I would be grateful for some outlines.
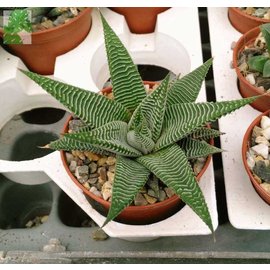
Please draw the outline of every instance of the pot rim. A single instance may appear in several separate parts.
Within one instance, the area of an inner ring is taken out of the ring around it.
[[[60,150],[61,159],[65,169],[73,182],[87,195],[94,200],[108,208],[109,208],[111,204],[109,201],[105,201],[104,199],[95,195],[83,186],[75,177],[69,169],[66,159],[66,154],[65,156],[66,151],[62,150]],[[171,197],[163,201],[154,203],[155,204],[151,204],[144,206],[136,206],[130,205],[125,208],[128,208],[130,212],[131,211],[137,211],[137,209],[144,210],[149,210],[158,207],[162,205],[164,206],[178,200],[181,200],[179,196],[175,194]],[[212,156],[213,155],[208,155],[208,156],[202,169],[198,175],[197,174],[196,178],[198,182],[202,176],[207,169],[210,163]],[[62,131],[62,133],[66,133],[67,131],[69,121],[73,118],[72,114],[67,120]],[[100,91],[102,92],[106,92],[107,93],[112,91],[112,87],[110,85],[109,87],[104,88]],[[143,80],[144,84],[149,84],[152,86],[158,83],[150,81],[144,81]],[[210,145],[214,145],[214,138],[210,139]]]
[[[249,146],[250,142],[250,138],[252,134],[252,131],[255,126],[259,124],[262,117],[270,114],[270,109],[266,111],[257,116],[252,122],[247,129],[243,138],[242,147],[242,158],[245,169],[248,174],[252,184],[255,188],[256,186],[255,190],[257,189],[260,191],[258,192],[264,194],[262,195],[268,198],[269,202],[266,203],[270,204],[270,194],[265,191],[255,179],[252,172],[247,163],[247,152],[250,147]],[[261,194],[259,194],[261,196],[262,198]]]
[[[84,10],[79,13],[76,17],[72,18],[68,22],[58,26],[54,27],[50,29],[43,30],[31,33],[32,37],[38,37],[44,35],[50,34],[52,32],[57,31],[61,32],[63,28],[69,27],[72,24],[78,20],[87,13],[91,13],[92,8],[90,7],[86,7]],[[3,34],[4,32],[3,28],[0,28],[0,34]]]
[[[262,90],[257,87],[253,86],[252,84],[248,82],[242,74],[238,66],[238,57],[239,53],[243,50],[244,45],[249,43],[256,39],[260,32],[260,27],[255,27],[241,36],[239,40],[237,42],[233,50],[233,66],[236,71],[238,79],[246,86],[250,88],[259,95],[265,94],[265,91]],[[247,36],[249,36],[251,35],[252,37],[247,38]],[[253,36],[256,35],[256,37]]]
[[[229,7],[229,9],[230,9],[234,12],[240,15],[241,16],[246,17],[248,19],[256,21],[260,23],[269,23],[270,21],[270,20],[262,18],[260,18],[253,16],[247,14],[243,12],[243,11],[236,7]]]

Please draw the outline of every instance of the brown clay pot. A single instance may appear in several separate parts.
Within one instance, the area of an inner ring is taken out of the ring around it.
[[[238,67],[238,57],[241,51],[243,51],[244,47],[249,45],[253,43],[260,32],[260,29],[261,28],[257,27],[253,29],[244,34],[238,41],[234,49],[233,54],[233,65],[236,71],[238,79],[239,79],[239,90],[242,96],[246,98],[247,97],[255,96],[264,94],[265,92],[249,83],[241,73]],[[252,107],[262,112],[267,111],[270,107],[270,98],[267,94],[261,98],[257,99],[256,101],[251,104]]]
[[[234,7],[229,7],[228,10],[228,16],[231,23],[235,29],[236,29],[243,34],[256,27],[262,24],[270,22],[270,20],[259,18],[249,15],[248,15],[242,11],[238,8]]]
[[[181,209],[184,204],[176,194],[170,198],[165,200],[166,201],[156,203],[151,205],[143,206],[129,206],[122,211],[115,220],[122,223],[129,224],[137,224],[135,225],[149,224],[163,220],[167,218],[175,213]],[[102,199],[102,198],[96,196],[88,190],[81,184],[79,182],[70,171],[66,160],[66,156],[64,151],[60,151],[62,160],[64,167],[72,180],[83,192],[90,203],[97,211],[106,216],[109,210],[111,203]],[[203,168],[199,174],[196,178],[199,180],[208,167],[211,160],[211,156],[209,155]],[[67,121],[63,129],[63,133],[67,133],[69,121],[73,118],[71,116]],[[113,89],[110,87],[102,89],[102,92],[110,93]],[[153,82],[145,82],[143,83],[148,84],[152,87],[155,83]],[[212,140],[209,142],[213,145],[214,141]]]
[[[50,29],[36,32],[32,33],[32,44],[12,44],[8,45],[11,52],[22,59],[25,64],[31,71],[44,75],[49,75],[54,73],[54,69],[56,57],[65,53],[73,49],[79,45],[85,38],[89,32],[91,27],[92,18],[91,17],[92,8],[86,8],[77,16],[66,23],[57,27]],[[3,35],[3,29],[0,29],[1,30]]]
[[[168,7],[113,7],[109,9],[111,9],[116,12],[122,15],[124,15],[130,30],[132,33],[141,34],[151,33],[154,32],[156,24],[157,16],[160,13],[165,11],[170,8]]]
[[[242,150],[242,157],[244,165],[245,168],[249,176],[251,182],[253,186],[262,199],[269,204],[270,204],[270,194],[265,191],[255,179],[252,172],[248,166],[247,161],[247,153],[250,146],[250,142],[252,134],[252,131],[255,126],[260,126],[260,123],[262,116],[269,116],[270,112],[270,110],[267,110],[267,111],[261,114],[251,123],[246,132],[243,139]]]

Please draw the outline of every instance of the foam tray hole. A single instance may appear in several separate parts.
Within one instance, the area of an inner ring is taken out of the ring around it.
[[[26,228],[25,226],[29,220],[33,220],[35,217],[49,215],[51,210],[53,198],[52,192],[49,184],[38,185],[34,186],[23,185],[14,183],[8,180],[1,175],[0,176],[0,228],[4,230],[9,229],[22,228]]]
[[[43,146],[47,144],[51,141],[57,140],[58,136],[52,133],[39,131],[37,132],[33,132],[24,134],[19,137],[15,140],[14,144],[11,149],[10,158],[10,160],[14,161],[18,161],[29,160],[42,157],[48,155],[48,154],[53,152],[55,150],[37,148],[39,147],[37,146]]]
[[[26,123],[32,124],[45,125],[57,123],[59,121],[63,118],[66,112],[64,110],[53,108],[36,108],[38,109],[33,109],[29,111],[27,111],[21,114],[22,120]]]
[[[96,226],[96,225],[92,219],[75,203],[63,192],[62,191],[59,197],[58,211],[59,217],[62,223],[67,226],[72,227],[91,227]]]

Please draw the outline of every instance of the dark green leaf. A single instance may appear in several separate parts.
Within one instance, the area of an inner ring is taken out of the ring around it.
[[[146,95],[146,92],[142,81],[138,71],[131,58],[127,50],[124,46],[119,38],[114,32],[105,19],[100,13],[103,25],[105,42],[110,73],[113,87],[113,93],[116,101],[122,104],[126,108],[131,111],[134,111],[139,104]]]
[[[174,144],[169,147],[165,148],[158,152],[140,157],[135,159],[140,163],[147,168],[152,172],[164,183],[169,187],[173,189],[178,196],[188,205],[192,208],[192,209],[206,224],[213,233],[213,228],[210,214],[208,208],[201,190],[197,182],[192,169],[184,153],[178,145]]]
[[[238,100],[220,102],[190,103],[182,103],[170,106],[166,111],[163,129],[161,136],[157,142],[154,150],[156,151],[172,144],[189,135],[193,132],[199,128],[203,126],[208,122],[212,122],[227,114],[232,112],[246,105],[251,103],[256,100],[259,96],[252,97]]]
[[[269,58],[265,56],[261,55],[257,56],[255,56],[251,57],[248,61],[248,65],[250,70],[257,71],[261,73],[263,73],[265,63],[269,60]]]
[[[107,98],[99,94],[95,93],[67,84],[57,81],[51,79],[37,74],[32,72],[26,71],[21,70],[24,74],[34,81],[46,91],[50,94],[65,106],[77,116],[87,124],[91,125],[93,127],[98,127],[112,121],[128,121],[130,116],[128,112],[121,104]]]
[[[202,83],[204,80],[209,69],[212,64],[212,58],[211,58],[202,65],[182,78],[178,79],[171,87],[169,93],[168,91],[167,104],[170,105],[176,104],[180,103],[193,102],[197,99],[197,97],[201,88]]]
[[[112,197],[112,201],[110,209],[105,222],[103,225],[104,226],[110,221],[114,219],[118,214],[134,200],[134,198],[139,191],[145,184],[147,182],[150,171],[142,165],[135,161],[130,159],[119,156],[117,156],[116,167],[113,188]]]
[[[142,155],[142,153],[130,146],[127,142],[127,123],[119,121],[113,121],[115,122],[110,122],[100,127],[87,132],[80,132],[65,134],[65,138],[69,138],[70,139],[75,140],[81,143],[86,143],[94,146],[103,150],[108,151],[112,153],[119,154],[124,156],[135,157]]]
[[[266,23],[268,24],[264,24],[260,26],[261,31],[265,39],[267,48],[270,55],[270,23]]]
[[[265,63],[263,71],[263,77],[268,77],[266,78],[270,77],[270,59]]]
[[[188,159],[192,159],[202,157],[206,157],[213,154],[222,152],[222,149],[220,149],[207,143],[208,142],[193,139],[189,138],[184,138],[186,139],[182,139],[179,143],[180,147],[181,147]]]

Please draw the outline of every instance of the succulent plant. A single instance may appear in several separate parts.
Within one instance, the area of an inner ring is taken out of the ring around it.
[[[27,71],[21,71],[64,105],[86,124],[78,131],[66,134],[61,138],[49,144],[50,148],[57,150],[86,150],[101,154],[105,151],[116,155],[116,167],[111,206],[104,225],[115,218],[126,207],[131,203],[138,192],[146,183],[151,172],[159,178],[164,184],[173,189],[178,196],[203,220],[213,233],[213,228],[210,214],[203,195],[188,159],[205,156],[222,151],[204,141],[219,135],[219,131],[204,127],[207,123],[213,121],[255,100],[255,97],[231,101],[195,103],[203,81],[212,63],[212,58],[187,75],[170,83],[168,76],[161,82],[156,90],[147,95],[138,71],[125,47],[101,14],[103,26],[106,50],[113,89],[114,100],[109,100],[105,96],[85,90]]]
[[[31,22],[29,18],[28,13],[26,9],[16,9],[12,11],[11,12],[8,21],[7,25],[4,26],[4,44],[22,44],[23,42],[19,34],[19,33],[24,32],[31,33],[32,31],[32,27]]]
[[[261,32],[265,40],[266,43],[267,53],[268,51],[267,55],[259,55],[250,57],[250,58],[248,61],[248,65],[250,70],[256,71],[260,72],[263,76],[264,77],[270,77],[270,23],[268,23],[260,26]]]

